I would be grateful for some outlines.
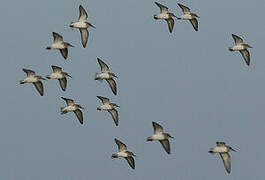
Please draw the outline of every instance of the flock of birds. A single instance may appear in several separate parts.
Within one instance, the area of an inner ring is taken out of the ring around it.
[[[160,13],[155,15],[154,14],[154,19],[158,19],[167,21],[170,34],[174,27],[174,18],[181,20],[189,20],[196,32],[198,30],[198,20],[199,16],[191,12],[189,8],[181,4],[178,4],[183,11],[183,15],[179,17],[168,11],[169,8],[157,2],[154,3],[160,8]],[[96,27],[87,21],[88,16],[84,8],[80,4],[79,9],[79,18],[77,22],[71,22],[70,27],[75,28],[80,30],[82,44],[85,49],[89,35],[87,28],[91,27],[94,28]],[[115,74],[111,72],[107,64],[100,59],[96,58],[101,68],[101,72],[95,74],[95,79],[100,81],[105,80],[107,81],[114,95],[117,95],[117,86],[114,78],[118,78]],[[159,141],[166,152],[166,153],[170,154],[170,147],[169,138],[174,138],[169,133],[165,133],[162,126],[156,122],[152,122],[154,130],[154,134],[146,139],[149,141]],[[219,153],[223,161],[224,166],[227,172],[231,173],[231,159],[229,153],[231,151],[236,151],[224,142],[216,142],[216,146],[210,149],[208,153]],[[25,79],[20,81],[20,84],[29,83],[33,83],[33,84],[41,96],[45,95],[42,81],[46,79],[37,75],[33,70],[27,69],[22,70],[28,75]],[[64,59],[67,59],[69,47],[74,47],[69,43],[63,41],[63,37],[54,31],[53,34],[54,41],[52,45],[47,47],[48,50],[59,50]],[[118,147],[118,152],[112,155],[112,158],[117,158],[121,157],[126,159],[131,168],[135,169],[134,153],[129,151],[124,143],[115,138],[115,142]],[[110,113],[117,127],[119,123],[118,112],[116,108],[120,107],[116,104],[110,102],[109,98],[98,96],[96,97],[102,102],[102,106],[96,107],[98,111],[104,110]],[[235,44],[233,47],[229,48],[230,51],[239,51],[242,55],[247,65],[250,65],[250,55],[248,50],[251,46],[242,42],[244,41],[239,36],[232,34]],[[48,79],[58,79],[62,91],[66,91],[67,85],[67,78],[72,78],[67,72],[63,72],[62,68],[54,65],[51,65],[53,72],[45,77]],[[84,108],[80,105],[75,103],[72,99],[61,97],[66,102],[66,106],[61,108],[61,114],[65,114],[69,112],[74,112],[80,123],[83,124],[83,115],[81,109]]]

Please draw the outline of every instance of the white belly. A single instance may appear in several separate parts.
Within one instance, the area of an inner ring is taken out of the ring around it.
[[[189,14],[185,14],[180,17],[180,18],[184,20],[189,20],[193,19],[191,15]]]
[[[152,136],[153,140],[164,140],[165,139],[163,135],[164,134],[155,134]]]
[[[67,111],[68,112],[76,110],[77,109],[73,106],[66,106],[65,109],[64,107],[62,111]]]
[[[232,47],[232,50],[237,51],[244,50],[245,48],[243,45],[239,44],[240,45],[236,45]]]
[[[80,21],[72,23],[73,27],[76,28],[87,28],[88,26],[85,22],[81,22]]]
[[[113,108],[108,104],[103,104],[105,105],[100,106],[100,109],[105,110],[109,110]]]
[[[50,46],[52,50],[53,49],[63,49],[66,47],[62,44],[64,43],[55,43]]]
[[[109,79],[110,77],[111,76],[107,73],[98,73],[96,76],[97,78],[102,79]]]
[[[39,81],[34,77],[27,77],[24,81],[24,82],[29,83],[33,83]]]
[[[118,157],[128,157],[127,153],[123,152],[119,152],[117,153]]]
[[[63,75],[60,73],[52,73],[52,74],[48,76],[52,79],[59,79],[63,78]]]
[[[155,16],[159,19],[168,19],[169,17],[169,15],[167,14],[162,13],[164,14],[158,14]]]
[[[218,147],[218,146],[214,148],[213,147],[212,151],[217,153],[228,152],[228,148],[226,147],[221,146],[223,147]]]

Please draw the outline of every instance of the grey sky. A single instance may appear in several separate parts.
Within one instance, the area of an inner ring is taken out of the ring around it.
[[[265,100],[264,91],[265,62],[264,55],[265,25],[262,20],[265,2],[259,0],[245,1],[235,0],[211,1],[213,0],[187,1],[164,0],[159,2],[167,6],[178,16],[182,13],[176,2],[185,4],[199,15],[199,31],[195,32],[190,22],[176,21],[173,33],[169,34],[166,22],[153,20],[153,15],[159,12],[159,8],[155,5],[153,0],[140,1],[130,0],[98,1],[100,0],[80,1],[65,0],[61,1],[47,0],[43,1],[27,0],[22,1],[6,0],[1,3],[0,10],[1,30],[0,57],[1,61],[0,76],[2,80],[1,93],[0,152],[0,173],[2,179],[39,180],[53,179],[60,180],[114,179],[140,180],[145,179],[159,180],[164,179],[205,179],[226,180],[262,179],[264,175],[265,147],[264,142],[265,123],[264,116]],[[74,78],[69,80],[66,92],[62,92],[56,80],[44,81],[45,94],[42,98],[31,84],[20,85],[18,81],[26,77],[21,68],[28,68],[43,76],[51,74],[51,64],[60,66]],[[90,35],[86,49],[82,47],[78,30],[72,31],[69,27],[70,22],[77,20],[79,14],[78,7],[81,3],[89,15],[88,21],[95,25],[97,29],[89,29]],[[216,141],[225,141],[239,152],[232,154],[232,174],[227,175],[219,156],[207,154],[209,148],[214,146]],[[118,77],[118,95],[114,96],[106,82],[101,83],[94,80],[94,73],[100,70],[96,60],[97,56],[102,59]],[[145,142],[146,138],[153,133],[152,120],[164,126],[164,130],[176,138],[171,141],[172,155],[167,155],[158,142]],[[126,161],[122,159],[111,160],[111,154],[118,150],[114,141],[115,137],[126,143],[129,149],[137,154],[135,171],[131,170]],[[109,97],[111,101],[120,105],[120,125],[116,128],[108,112],[98,112],[95,108],[101,104],[96,95]],[[239,52],[230,53],[227,48],[233,45],[232,33],[239,35],[254,48],[250,49],[251,63],[248,68]],[[59,110],[65,103],[60,96],[73,99],[85,107],[84,114],[84,126],[80,125],[73,113],[60,115]],[[69,49],[69,56],[66,62],[58,52],[44,49],[53,42],[52,31],[60,33],[66,42],[71,42],[75,47]]]

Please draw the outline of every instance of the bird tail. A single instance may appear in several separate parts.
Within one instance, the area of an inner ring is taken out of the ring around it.
[[[60,112],[61,110],[61,114],[64,114],[68,112],[66,111],[64,111],[64,107],[61,107]]]
[[[26,83],[22,80],[19,81],[21,85],[22,84]]]
[[[153,140],[150,136],[149,138],[148,136],[147,141],[152,141]]]
[[[95,74],[95,80],[99,80],[100,82],[104,81],[102,79],[98,77],[98,74],[101,74],[97,72]]]
[[[229,49],[229,51],[233,52],[231,51],[235,51],[231,48],[227,48]]]
[[[110,157],[114,158],[118,158],[118,155],[116,154],[112,154],[112,156]]]

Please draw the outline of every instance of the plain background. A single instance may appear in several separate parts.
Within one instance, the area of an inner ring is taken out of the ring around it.
[[[245,1],[239,0],[211,1],[213,0],[187,1],[164,0],[159,2],[165,5],[178,16],[183,13],[176,3],[182,3],[199,15],[199,31],[195,32],[189,21],[177,21],[172,34],[168,33],[167,22],[153,19],[153,15],[159,13],[159,9],[152,0],[141,1],[129,0],[99,1],[101,0],[79,1],[66,0],[62,1],[47,0],[43,1],[29,0],[19,1],[15,0],[1,1],[0,11],[1,33],[0,52],[1,102],[0,139],[0,179],[41,180],[51,179],[62,180],[112,179],[123,179],[134,180],[151,179],[155,180],[168,179],[186,180],[191,179],[227,180],[262,179],[264,175],[265,98],[264,93],[265,62],[264,58],[265,23],[263,22],[265,2],[260,0]],[[19,80],[26,78],[22,68],[32,69],[44,77],[52,72],[51,65],[60,66],[74,78],[69,79],[66,92],[61,91],[57,80],[44,81],[45,94],[42,98],[31,84],[20,85]],[[89,29],[90,37],[86,48],[82,48],[79,30],[71,30],[69,23],[78,19],[80,3],[85,8],[89,15],[88,21],[97,27]],[[96,57],[105,61],[117,76],[118,95],[114,96],[106,82],[94,81],[94,74],[100,70]],[[146,142],[146,138],[153,133],[152,121],[158,122],[175,138],[170,141],[172,154],[168,155],[158,142]],[[232,162],[232,174],[226,173],[219,155],[212,155],[208,153],[209,148],[214,147],[216,141],[224,141],[239,152],[231,152]],[[232,33],[239,35],[254,48],[250,49],[251,57],[251,66],[247,66],[239,52],[229,52],[227,48],[233,45]],[[111,159],[111,154],[118,150],[113,138],[121,139],[136,156],[136,169],[132,170],[124,159]],[[80,125],[73,112],[60,116],[60,107],[65,106],[61,96],[73,99],[84,107],[84,126]],[[52,34],[53,30],[63,36],[65,41],[72,43],[75,47],[69,49],[68,59],[64,60],[59,52],[44,49],[53,42]],[[107,112],[97,111],[96,107],[102,105],[97,95],[108,97],[113,102],[119,105],[120,124],[117,128]]]

